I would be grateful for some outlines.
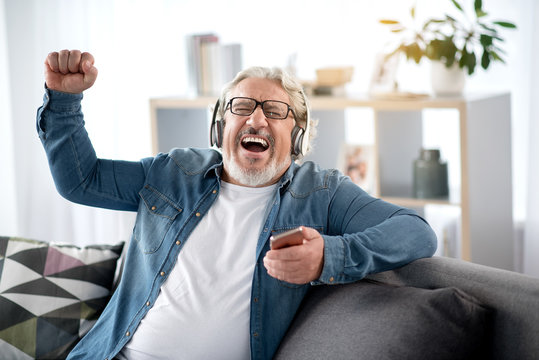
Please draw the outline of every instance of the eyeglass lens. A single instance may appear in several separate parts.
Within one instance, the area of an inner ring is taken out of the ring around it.
[[[256,108],[258,104],[261,104],[262,109],[264,113],[268,118],[277,119],[284,119],[288,116],[289,108],[288,104],[279,101],[273,100],[267,100],[262,102],[258,102],[257,100],[249,98],[243,98],[239,97],[231,99],[231,104],[230,108],[232,113],[238,115],[243,116],[247,116],[252,114]]]

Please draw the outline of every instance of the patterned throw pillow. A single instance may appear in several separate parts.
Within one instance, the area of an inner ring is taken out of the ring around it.
[[[19,238],[0,237],[0,357],[7,359],[61,359],[66,357],[69,352],[94,324],[110,298],[117,264],[124,244],[90,246],[83,248],[67,245],[57,245],[44,242]]]

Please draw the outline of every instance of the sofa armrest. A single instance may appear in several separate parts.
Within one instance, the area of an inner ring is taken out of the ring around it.
[[[536,357],[539,352],[539,342],[536,337],[539,332],[539,279],[509,271],[472,263],[456,259],[441,257],[419,259],[398,269],[377,274],[370,275],[368,279],[401,286],[410,286],[431,289],[450,287],[456,287],[475,297],[485,305],[495,310],[492,333],[493,355],[495,359],[524,359]]]

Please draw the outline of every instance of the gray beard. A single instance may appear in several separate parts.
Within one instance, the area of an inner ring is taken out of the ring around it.
[[[253,169],[243,169],[239,164],[236,158],[236,154],[229,150],[230,158],[227,154],[227,151],[222,151],[223,157],[223,162],[228,175],[232,179],[245,186],[252,187],[262,186],[268,184],[287,167],[287,163],[285,162],[278,164],[275,158],[274,145],[274,140],[272,136],[268,134],[258,134],[265,135],[270,145],[270,162],[268,166],[261,170]],[[257,131],[252,128],[249,128],[237,134],[235,141],[235,146],[238,147],[240,146],[241,137],[245,134],[257,134]],[[251,160],[252,165],[257,160]]]
[[[272,158],[268,166],[261,170],[255,169],[244,169],[239,166],[235,158],[235,155],[231,155],[231,159],[226,159],[225,155],[223,160],[229,177],[235,180],[244,186],[255,187],[269,184],[272,179],[282,172],[287,165],[287,163],[285,162],[278,164],[275,158]]]

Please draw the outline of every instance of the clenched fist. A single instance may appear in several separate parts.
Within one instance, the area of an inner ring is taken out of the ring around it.
[[[45,79],[47,87],[54,90],[70,93],[80,93],[89,88],[93,85],[97,77],[98,72],[94,65],[94,58],[91,54],[86,52],[82,53],[78,50],[62,50],[62,51],[49,53],[45,61]]]

